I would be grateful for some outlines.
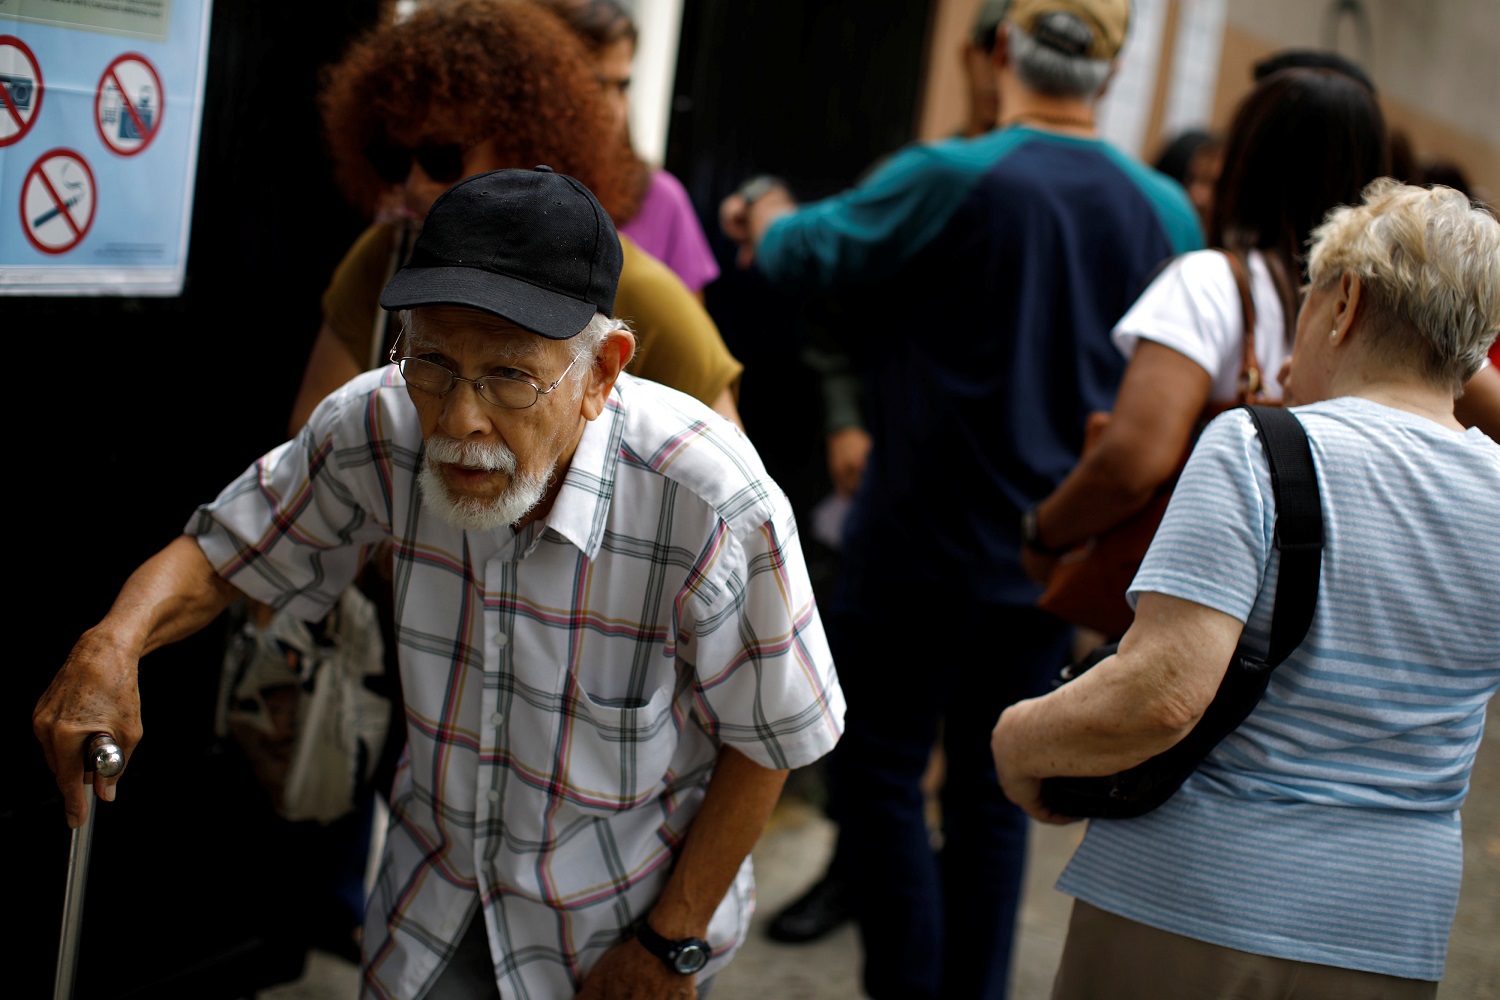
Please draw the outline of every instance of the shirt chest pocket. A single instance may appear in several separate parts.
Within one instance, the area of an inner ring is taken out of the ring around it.
[[[688,681],[669,668],[653,673],[644,685],[612,684],[601,674],[582,668],[568,673],[564,713],[568,732],[560,747],[563,757],[560,763],[569,800],[584,812],[611,813],[637,807],[657,796],[665,785],[684,719],[676,704]]]

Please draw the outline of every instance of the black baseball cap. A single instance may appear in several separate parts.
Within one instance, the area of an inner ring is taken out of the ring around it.
[[[466,306],[488,311],[550,339],[568,339],[578,334],[597,311],[611,316],[623,257],[614,223],[591,192],[576,179],[540,165],[532,170],[504,169],[473,175],[449,188],[432,204],[410,257],[385,286],[379,304],[389,310],[441,304]]]

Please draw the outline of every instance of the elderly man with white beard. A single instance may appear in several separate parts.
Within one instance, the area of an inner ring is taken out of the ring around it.
[[[435,202],[410,258],[381,294],[405,325],[387,368],[361,374],[323,401],[299,435],[258,460],[128,579],[106,618],[81,638],[34,711],[34,726],[62,792],[70,825],[80,825],[90,805],[81,754],[91,733],[112,733],[128,758],[143,734],[136,680],[139,658],[205,626],[243,594],[313,621],[322,616],[383,539],[393,542],[397,627],[408,744],[392,790],[392,818],[363,933],[364,997],[697,997],[745,938],[754,898],[749,852],[774,806],[787,771],[823,756],[840,737],[844,707],[787,500],[739,429],[690,396],[622,373],[635,348],[629,327],[610,317],[622,255],[613,225],[590,191],[572,178],[541,168],[487,172],[460,182]],[[94,791],[110,802],[118,778],[94,777]]]

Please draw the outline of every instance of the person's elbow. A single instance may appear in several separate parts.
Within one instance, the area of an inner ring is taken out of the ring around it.
[[[1168,746],[1174,745],[1187,735],[1197,724],[1209,704],[1194,696],[1191,692],[1165,682],[1159,682],[1138,701],[1139,711],[1138,717],[1144,729],[1164,742]]]
[[[1123,505],[1133,510],[1143,506],[1177,473],[1186,442],[1165,441],[1148,435],[1115,436],[1112,440],[1107,433],[1100,441],[1093,463],[1100,478],[1111,484],[1116,495]]]
[[[1142,735],[1167,747],[1175,744],[1196,726],[1212,703],[1223,680],[1243,627],[1233,616],[1181,599],[1148,592],[1139,595],[1135,621],[1120,643],[1118,675],[1129,688],[1122,701],[1129,706],[1126,712]]]

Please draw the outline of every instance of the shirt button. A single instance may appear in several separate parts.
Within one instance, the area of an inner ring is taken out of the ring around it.
[[[504,716],[500,713],[497,712],[492,714],[490,718],[493,725],[498,726],[502,725],[504,721]]]
[[[507,646],[509,640],[507,635],[503,633],[499,633],[496,637],[495,642],[498,647],[503,648]]]
[[[487,794],[488,800],[493,803],[497,803],[500,799],[500,793],[496,790],[490,790]]]

